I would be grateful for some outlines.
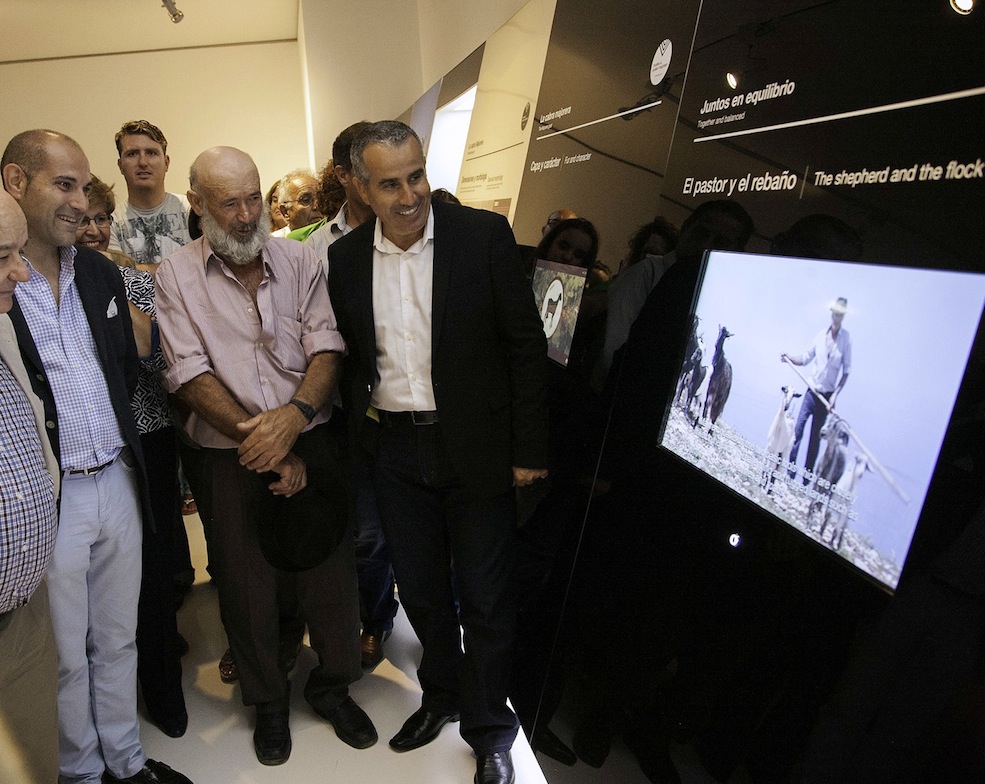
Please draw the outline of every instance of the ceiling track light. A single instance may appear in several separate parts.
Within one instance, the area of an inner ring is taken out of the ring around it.
[[[171,21],[176,24],[180,22],[184,18],[184,14],[176,7],[175,0],[163,0],[163,7],[165,7],[170,16]]]

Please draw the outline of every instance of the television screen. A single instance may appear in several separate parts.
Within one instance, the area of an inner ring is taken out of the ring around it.
[[[563,366],[567,366],[587,275],[587,269],[538,259],[533,271],[532,282],[536,304],[539,309],[548,343],[548,354],[551,359]]]
[[[985,305],[985,274],[712,251],[707,253],[693,304],[691,330],[659,444],[891,589],[895,590],[924,502]]]

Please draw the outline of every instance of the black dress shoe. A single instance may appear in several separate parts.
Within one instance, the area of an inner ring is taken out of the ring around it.
[[[340,740],[356,749],[363,749],[374,745],[378,739],[378,735],[374,725],[368,716],[350,697],[346,697],[338,706],[330,710],[325,710],[313,705],[316,713],[331,724]]]
[[[427,744],[434,739],[445,724],[459,720],[459,713],[443,714],[431,712],[422,707],[408,718],[398,733],[389,741],[389,745],[394,749],[401,752],[415,749]]]
[[[510,751],[506,751],[477,756],[477,770],[474,780],[474,784],[515,784],[515,773]]]
[[[103,775],[103,781],[112,784],[192,784],[190,779],[161,762],[148,759],[141,770],[132,776],[124,778],[116,778],[106,771]]]
[[[265,765],[278,765],[287,761],[291,753],[292,745],[289,724],[289,711],[284,710],[267,713],[257,713],[255,730],[253,738],[256,755],[259,761]]]
[[[391,633],[390,631],[377,631],[368,629],[364,629],[360,636],[361,658],[361,665],[364,670],[371,670],[380,664],[384,656],[383,651],[383,647],[384,643]]]
[[[181,709],[173,711],[153,709],[148,705],[147,710],[150,721],[167,736],[173,738],[178,738],[183,736],[187,730],[188,720],[188,715],[185,709]]]

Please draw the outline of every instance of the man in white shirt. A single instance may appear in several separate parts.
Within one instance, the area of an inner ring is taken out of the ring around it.
[[[362,199],[354,184],[354,176],[351,165],[350,150],[352,143],[362,130],[371,124],[365,121],[360,121],[350,126],[341,132],[333,144],[334,175],[345,191],[346,201],[336,214],[310,233],[303,241],[309,245],[328,273],[328,260],[327,249],[334,242],[368,220],[375,218],[373,211]]]
[[[546,338],[507,222],[501,215],[431,200],[421,141],[410,127],[393,120],[373,124],[358,137],[350,150],[357,189],[377,216],[330,246],[330,285],[339,326],[349,350],[343,369],[343,397],[350,419],[350,437],[375,449],[371,473],[403,605],[424,649],[418,674],[423,693],[421,706],[389,742],[395,751],[410,751],[433,741],[444,725],[461,719],[461,735],[476,753],[476,784],[513,784],[515,777],[510,750],[519,725],[507,702],[516,611],[513,589],[515,506],[514,489],[547,475]]]
[[[788,461],[795,465],[808,418],[812,421],[808,442],[808,449],[804,464],[804,485],[809,482],[817,457],[822,428],[829,412],[834,410],[838,396],[845,385],[851,371],[852,355],[852,345],[849,333],[842,325],[847,309],[847,298],[839,297],[828,306],[831,313],[831,323],[817,334],[808,350],[802,355],[781,354],[781,360],[797,366],[809,365],[811,369],[808,388],[802,401],[794,431],[794,441]],[[791,468],[791,478],[795,474]]]
[[[109,247],[127,253],[138,263],[156,264],[189,241],[188,222],[189,203],[185,197],[165,191],[165,178],[170,162],[167,152],[167,140],[159,128],[145,120],[136,120],[125,123],[114,137],[119,156],[118,165],[127,185],[127,200],[116,208]]]

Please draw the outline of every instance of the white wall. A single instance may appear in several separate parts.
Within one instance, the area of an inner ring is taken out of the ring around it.
[[[254,156],[265,187],[290,169],[308,164],[299,46],[294,42],[273,43],[61,59],[0,65],[0,147],[21,130],[44,127],[64,132],[76,139],[87,152],[93,172],[116,185],[117,192],[125,195],[125,185],[117,167],[113,136],[124,121],[144,118],[159,126],[168,138],[171,166],[166,185],[170,191],[185,193],[188,169],[193,159],[204,149],[221,143],[239,147]]]
[[[125,190],[117,169],[113,135],[126,119],[147,119],[160,126],[168,137],[171,162],[167,188],[178,193],[187,189],[187,168],[199,151],[216,144],[230,144],[246,150],[256,159],[265,186],[292,168],[309,165],[319,167],[330,157],[332,141],[341,129],[361,119],[375,120],[398,115],[507,21],[527,0],[299,0],[299,41],[293,41],[0,63],[0,147],[22,129],[49,127],[76,137],[88,154],[93,171]]]
[[[397,116],[512,17],[528,0],[363,0],[357,4],[347,0],[300,0],[302,48],[310,88],[311,116],[316,163],[319,167],[331,156],[331,144],[342,129],[359,120],[376,120]]]

